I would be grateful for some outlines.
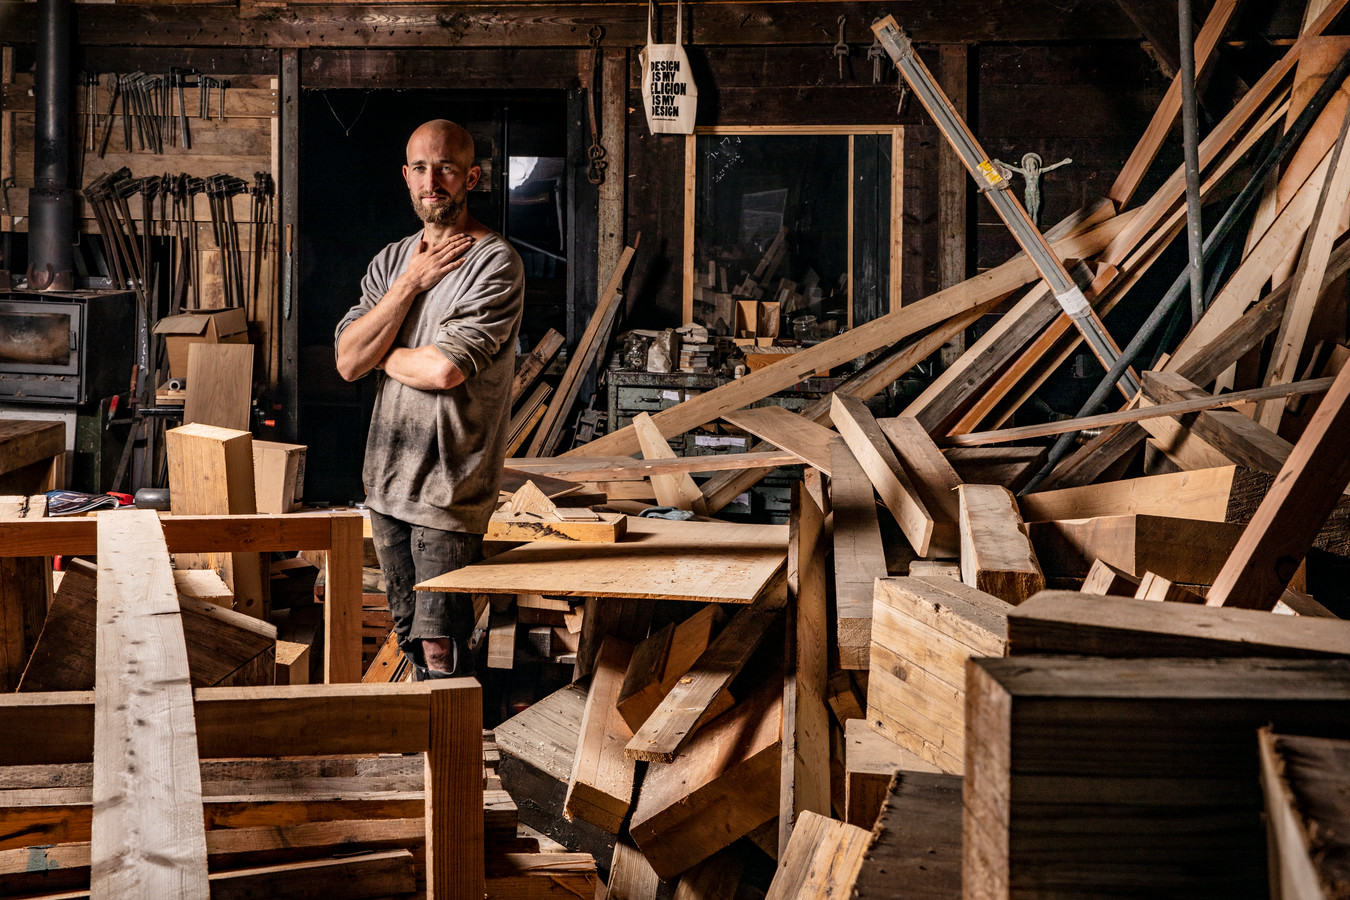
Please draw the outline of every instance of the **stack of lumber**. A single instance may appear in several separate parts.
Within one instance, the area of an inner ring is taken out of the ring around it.
[[[1200,147],[1201,201],[1218,220],[1237,197],[1260,198],[1215,236],[1205,305],[1189,318],[1162,307],[1170,332],[1152,356],[1133,355],[1119,386],[1082,410],[1025,403],[1079,351],[1082,339],[1042,275],[1025,255],[562,454],[518,461],[531,474],[612,484],[646,477],[661,504],[688,510],[692,520],[655,525],[634,517],[611,545],[534,541],[426,585],[426,588],[569,597],[582,614],[575,681],[501,726],[504,786],[523,798],[522,817],[567,846],[593,854],[613,897],[655,896],[670,881],[691,897],[710,883],[753,884],[770,896],[1267,896],[1267,885],[1334,885],[1318,826],[1342,813],[1300,800],[1298,782],[1330,785],[1331,775],[1293,771],[1290,758],[1314,760],[1325,769],[1350,733],[1350,435],[1344,276],[1349,272],[1350,107],[1343,90],[1350,39],[1326,36],[1346,0],[1312,5],[1301,35],[1216,123]],[[1179,113],[1181,88],[1176,82],[1107,195],[1045,234],[1060,262],[1074,261],[1097,322],[1122,331],[1159,302],[1146,286],[1178,276],[1167,252],[1185,228],[1181,169],[1152,179],[1156,192],[1136,197]],[[802,467],[787,536],[710,519],[787,457]],[[892,410],[882,396],[896,380],[997,307],[1005,312],[914,399]],[[678,458],[667,441],[713,423],[755,436],[751,450],[715,462]],[[830,397],[796,412],[756,405],[820,370],[867,358]],[[1238,4],[1214,3],[1196,40],[1196,61],[1203,74]],[[714,307],[729,287],[714,265],[696,292]],[[1276,842],[1268,866],[1262,808],[1268,809]],[[1159,339],[1116,333],[1113,342],[1157,346]]]

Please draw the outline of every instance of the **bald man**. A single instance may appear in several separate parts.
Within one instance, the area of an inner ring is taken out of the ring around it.
[[[421,231],[384,248],[371,263],[362,282],[362,298],[338,323],[335,334],[337,370],[349,382],[375,371],[377,393],[363,470],[373,534],[400,645],[413,663],[416,679],[472,674],[475,665],[467,644],[475,623],[469,595],[413,591],[413,585],[481,559],[482,537],[496,503],[508,434],[515,347],[523,301],[523,270],[520,258],[506,240],[468,215],[467,195],[481,177],[471,136],[459,124],[435,119],[418,127],[409,140],[403,173],[414,211],[424,224]]]

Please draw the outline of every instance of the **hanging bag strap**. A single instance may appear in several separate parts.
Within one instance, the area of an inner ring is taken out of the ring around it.
[[[653,36],[652,23],[656,5],[655,0],[649,0],[648,5],[647,40],[648,46],[654,43]],[[682,44],[683,35],[682,16],[682,0],[677,0],[676,40],[669,43]]]

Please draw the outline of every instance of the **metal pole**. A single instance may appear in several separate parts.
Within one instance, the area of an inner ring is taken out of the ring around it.
[[[1181,83],[1185,181],[1187,208],[1191,318],[1192,327],[1204,314],[1204,258],[1198,146],[1198,127],[1191,8],[1191,0],[1178,0],[1178,16],[1180,39],[1180,75]]]

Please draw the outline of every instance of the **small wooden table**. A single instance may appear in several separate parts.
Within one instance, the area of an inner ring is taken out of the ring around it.
[[[38,493],[61,488],[64,484],[64,461],[66,442],[65,423],[41,420],[0,419],[0,495]]]

